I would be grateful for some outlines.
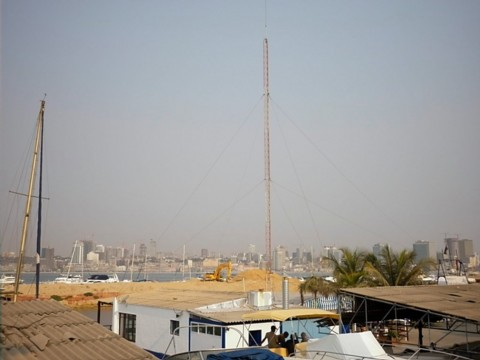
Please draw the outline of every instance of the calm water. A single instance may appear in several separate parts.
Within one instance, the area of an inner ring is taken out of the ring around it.
[[[188,280],[197,277],[197,274],[185,274],[185,276],[180,272],[156,272],[152,273],[148,273],[147,276],[148,280],[164,282],[177,281]],[[58,273],[40,273],[40,282],[51,282],[55,280],[55,279],[61,275]],[[22,273],[21,279],[27,284],[35,284],[35,276],[36,276],[34,272],[28,273]],[[120,281],[126,280],[130,280],[132,274],[128,273],[117,273]],[[132,279],[133,281],[144,280],[144,274],[133,274]],[[92,274],[104,273],[102,272],[84,272],[83,274],[83,278],[86,279]],[[80,272],[71,272],[70,275],[82,275]],[[114,274],[108,272],[105,274]]]

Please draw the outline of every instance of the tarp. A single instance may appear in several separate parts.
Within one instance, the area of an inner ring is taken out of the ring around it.
[[[340,315],[326,310],[305,308],[298,309],[280,309],[259,311],[251,313],[243,314],[242,319],[246,321],[268,320],[281,321],[285,321],[291,319],[314,319],[323,318],[340,319]]]
[[[283,357],[267,349],[242,349],[244,350],[229,351],[215,354],[211,354],[207,355],[207,360],[283,360]]]

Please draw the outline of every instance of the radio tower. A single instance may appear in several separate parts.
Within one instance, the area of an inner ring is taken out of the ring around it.
[[[270,187],[271,183],[270,170],[270,145],[269,122],[269,86],[268,53],[268,41],[265,36],[263,47],[263,60],[264,82],[264,158],[265,192],[265,235],[266,269],[267,273],[271,273],[272,267],[272,263],[271,258],[272,254],[271,243],[271,203]]]

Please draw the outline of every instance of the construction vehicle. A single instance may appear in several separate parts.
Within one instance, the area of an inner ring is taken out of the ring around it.
[[[222,263],[218,265],[214,272],[205,273],[202,280],[205,281],[229,281],[231,277],[232,267],[232,265],[230,261],[227,263]],[[225,269],[227,272],[225,277],[220,276]]]

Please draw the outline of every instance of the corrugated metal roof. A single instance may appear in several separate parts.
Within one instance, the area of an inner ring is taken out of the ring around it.
[[[391,287],[393,286],[370,288],[354,288],[342,289],[342,293],[349,293],[382,301],[394,304],[401,304],[408,307],[424,311],[428,311],[473,322],[480,323],[480,284],[472,284],[468,285],[451,285],[439,286],[435,285],[427,286],[413,286]]]
[[[140,348],[87,317],[53,300],[47,301],[38,300],[25,302],[2,302],[1,315],[1,335],[0,344],[1,358],[7,360],[24,360],[31,359],[44,360],[66,359],[73,360],[96,359],[101,360],[156,359],[153,355]]]
[[[178,310],[190,310],[209,305],[221,303],[233,300],[245,298],[246,294],[242,292],[233,292],[195,291],[187,289],[183,290],[175,289],[162,289],[162,291],[142,292],[142,293],[120,296],[116,299],[121,303],[125,303],[131,305],[138,305]]]

